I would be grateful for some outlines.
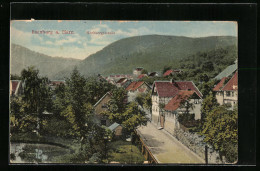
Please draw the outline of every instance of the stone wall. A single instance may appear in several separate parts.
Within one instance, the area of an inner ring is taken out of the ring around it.
[[[199,135],[195,133],[191,133],[186,131],[184,131],[181,129],[176,129],[174,133],[174,136],[183,144],[199,156],[205,160],[205,145],[209,146],[208,147],[208,163],[213,164],[218,164],[222,163],[222,162],[219,157],[219,153],[212,148],[213,147],[207,144],[203,141],[204,137]]]

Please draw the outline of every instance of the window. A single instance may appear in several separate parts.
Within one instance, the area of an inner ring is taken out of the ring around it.
[[[234,97],[234,92],[231,92],[232,97]]]
[[[194,99],[194,103],[197,104],[199,103],[199,99]]]
[[[230,96],[230,92],[228,91],[226,91],[226,96],[229,97]]]

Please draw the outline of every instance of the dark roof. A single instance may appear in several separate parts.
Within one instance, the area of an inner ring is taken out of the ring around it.
[[[213,91],[221,91],[221,90],[223,87],[226,79],[228,79],[228,77],[223,77],[219,83],[213,88]]]
[[[171,81],[155,81],[154,84],[155,88],[156,87],[158,95],[161,97],[174,97],[179,91],[180,90],[192,90],[196,92],[201,98],[202,96],[202,94],[200,92],[197,88],[192,81],[177,81],[172,83]]]
[[[238,88],[238,72],[236,72],[233,76],[223,88],[222,90],[225,91],[231,91],[239,89]]]
[[[195,95],[200,98],[196,92],[192,90],[188,91],[189,90],[182,90],[180,91],[179,91],[177,95],[170,100],[168,104],[165,105],[164,109],[170,111],[174,111],[179,108],[182,102],[187,100],[193,95]]]
[[[155,76],[157,73],[158,72],[152,72],[147,76]]]
[[[144,69],[142,67],[139,67],[134,70],[141,71]]]
[[[126,78],[121,78],[115,83],[121,83],[125,81],[126,80],[128,79]]]

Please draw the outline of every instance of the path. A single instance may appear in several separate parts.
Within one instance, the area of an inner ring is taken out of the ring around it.
[[[151,152],[158,162],[159,163],[182,163],[199,164],[203,164],[206,162],[202,159],[172,136],[168,134],[163,130],[158,130],[152,123],[148,122],[146,126],[138,127],[137,132],[148,147]]]

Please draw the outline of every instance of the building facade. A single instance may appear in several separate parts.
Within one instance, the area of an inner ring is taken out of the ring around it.
[[[170,81],[155,81],[152,88],[152,122],[156,125],[163,128],[166,119],[164,114],[165,112],[165,107],[179,92],[183,90],[192,91],[196,92],[196,93],[201,99],[202,95],[200,91],[199,91],[192,81],[176,81],[172,80]],[[197,119],[200,116],[196,116]],[[200,109],[195,109],[198,110]]]

